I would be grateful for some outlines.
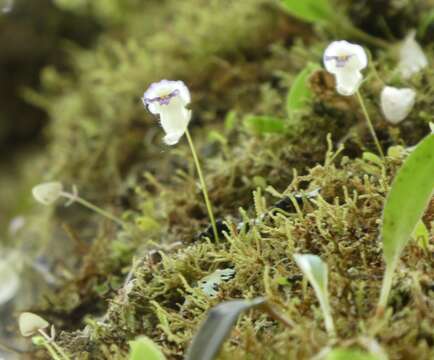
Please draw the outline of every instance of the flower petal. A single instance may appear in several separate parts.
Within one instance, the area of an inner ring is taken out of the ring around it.
[[[336,86],[337,92],[341,95],[346,96],[350,96],[354,94],[358,89],[362,81],[363,77],[360,71],[345,71],[347,72],[342,72],[335,75],[337,87]]]
[[[428,65],[428,60],[421,47],[415,39],[416,33],[414,30],[408,34],[403,43],[400,49],[400,60],[398,65],[398,69],[404,79],[407,79],[424,68]]]
[[[393,87],[386,86],[382,91],[380,96],[381,104],[382,111],[387,121],[391,122],[392,124],[396,124],[400,122],[405,119],[410,112],[414,105],[415,101],[416,93],[413,89],[409,88],[403,88],[401,89]]]

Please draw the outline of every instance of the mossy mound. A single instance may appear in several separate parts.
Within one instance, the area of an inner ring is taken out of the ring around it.
[[[314,97],[301,111],[289,115],[285,110],[285,96],[294,78],[308,61],[319,63],[325,46],[336,34],[319,31],[288,16],[278,2],[269,0],[227,1],[173,1],[125,2],[110,0],[120,9],[113,18],[95,5],[91,10],[104,29],[92,48],[85,50],[69,45],[70,72],[66,74],[47,67],[42,74],[44,92],[26,92],[27,99],[44,108],[52,118],[47,131],[49,143],[44,164],[47,178],[77,185],[82,196],[121,216],[129,224],[124,230],[78,207],[47,209],[43,227],[39,213],[21,235],[22,243],[34,238],[34,247],[29,251],[50,264],[50,269],[60,282],[32,309],[54,323],[60,331],[59,343],[77,359],[125,359],[128,352],[128,341],[143,333],[159,344],[169,359],[180,359],[208,309],[224,300],[265,296],[294,324],[289,328],[254,310],[240,320],[221,353],[220,359],[308,359],[330,345],[313,292],[292,260],[294,252],[318,254],[330,267],[330,297],[338,335],[336,344],[370,349],[381,348],[393,359],[428,359],[434,356],[434,332],[431,325],[433,263],[428,254],[414,241],[407,247],[399,267],[391,299],[392,310],[382,323],[375,323],[373,316],[384,269],[378,232],[383,205],[392,177],[406,155],[404,147],[414,145],[428,132],[429,113],[434,105],[434,70],[428,67],[407,82],[391,74],[397,63],[393,49],[371,49],[379,77],[396,86],[412,86],[419,92],[417,103],[407,120],[398,126],[389,126],[379,110],[378,97],[383,85],[370,67],[362,91],[383,147],[402,145],[383,161],[372,155],[375,150],[356,99],[337,96],[332,76],[319,69],[309,80]],[[191,131],[198,147],[215,212],[226,232],[219,243],[203,235],[210,226],[187,145],[164,147],[156,120],[144,111],[140,98],[147,85],[161,78],[183,79],[193,92]],[[429,3],[389,2],[384,13],[384,22],[394,19],[393,35],[402,37],[408,25],[416,26]],[[248,115],[270,115],[283,119],[286,129],[279,134],[255,134],[244,123]],[[235,270],[234,278],[220,284],[216,297],[207,295],[198,285],[202,279],[225,267]],[[384,29],[366,27],[366,19],[377,10],[369,1],[360,19],[360,26],[378,36],[384,36]],[[351,14],[359,8],[351,1],[338,1],[339,8]],[[428,58],[433,59],[432,43],[423,38]],[[432,205],[424,222],[432,234]],[[70,9],[81,14],[85,9]],[[298,202],[290,196],[300,195]]]

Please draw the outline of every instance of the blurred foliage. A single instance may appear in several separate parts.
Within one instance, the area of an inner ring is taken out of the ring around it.
[[[27,257],[25,271],[41,275],[35,283],[49,284],[52,290],[32,291],[33,310],[57,325],[60,342],[79,359],[124,359],[128,352],[128,341],[144,334],[157,343],[169,359],[180,358],[208,309],[220,301],[266,295],[298,324],[291,331],[262,314],[252,313],[240,321],[221,355],[221,359],[277,357],[310,358],[328,344],[313,292],[303,287],[291,255],[295,252],[318,254],[330,267],[331,307],[335,311],[337,332],[358,342],[358,329],[363,329],[379,291],[383,271],[377,226],[388,185],[404,154],[388,157],[385,163],[375,164],[360,155],[374,148],[355,101],[335,95],[333,78],[319,68],[304,78],[301,92],[310,94],[290,117],[286,108],[289,89],[307,63],[320,64],[323,48],[336,34],[317,25],[309,25],[290,17],[278,0],[162,0],[84,0],[78,1],[56,0],[58,11],[76,24],[93,24],[90,42],[50,42],[63,53],[59,63],[56,57],[41,71],[41,85],[20,91],[26,101],[41,108],[50,118],[44,132],[47,148],[19,161],[16,172],[4,178],[5,200],[16,203],[13,188],[23,197],[13,215],[23,214],[27,225],[6,240]],[[181,79],[189,85],[193,96],[191,130],[204,164],[210,195],[218,217],[227,221],[230,232],[220,247],[200,236],[209,225],[187,146],[182,140],[177,147],[165,147],[157,121],[144,110],[140,98],[149,84],[162,78]],[[399,273],[400,282],[391,296],[395,320],[376,337],[393,359],[404,353],[416,359],[432,353],[431,314],[423,307],[432,292],[429,288],[434,269],[417,244],[410,244],[404,255],[406,265]],[[362,90],[382,145],[414,145],[427,131],[434,100],[434,69],[428,68],[406,83],[392,75],[397,60],[394,50],[370,48],[378,74],[393,86],[413,86],[420,94],[410,117],[398,126],[387,125],[378,109],[378,97],[382,85],[371,68],[366,71],[368,80]],[[368,32],[386,39],[397,39],[417,25],[432,1],[336,1],[335,7]],[[131,226],[126,232],[78,207],[43,208],[31,205],[26,189],[47,179],[78,185],[82,196],[119,215]],[[230,266],[236,270],[236,278],[223,284],[217,298],[209,298],[196,286],[198,281],[218,269]],[[290,194],[320,188],[320,198],[300,203],[298,212],[269,212],[269,205]],[[244,119],[281,119],[278,133],[253,134]],[[347,145],[340,155],[333,153],[325,138],[330,132],[335,143]],[[429,27],[421,40],[431,60],[433,53]],[[253,222],[259,215],[267,213],[263,222]],[[255,225],[237,228],[240,221]],[[431,233],[430,221],[424,220]]]

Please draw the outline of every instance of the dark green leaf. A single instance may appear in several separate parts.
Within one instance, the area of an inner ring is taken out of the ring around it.
[[[285,131],[284,122],[283,120],[274,117],[268,116],[251,116],[246,118],[245,123],[247,127],[256,133],[260,134],[271,133],[282,133]]]
[[[291,15],[300,19],[308,22],[329,21],[332,19],[334,13],[328,0],[282,0],[285,7]]]
[[[399,256],[402,250],[409,240],[428,203],[431,198],[434,186],[434,134],[430,134],[417,145],[407,158],[402,166],[398,171],[392,184],[384,209],[383,216],[382,235],[384,256],[387,264],[393,264]]]
[[[187,352],[185,360],[213,360],[218,353],[222,344],[229,334],[241,313],[253,307],[263,304],[266,301],[262,298],[258,298],[251,300],[235,300],[221,303],[210,310],[206,319],[201,326],[198,332],[194,338],[190,347]]]

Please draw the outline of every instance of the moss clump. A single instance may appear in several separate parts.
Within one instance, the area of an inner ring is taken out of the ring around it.
[[[222,359],[310,358],[329,345],[313,291],[304,281],[291,256],[296,252],[318,254],[329,265],[331,303],[341,346],[381,346],[392,358],[430,358],[433,354],[433,332],[429,325],[433,267],[428,257],[416,243],[410,243],[402,259],[392,294],[393,311],[383,324],[372,324],[372,315],[384,272],[378,229],[383,204],[391,179],[405,154],[392,155],[381,161],[363,158],[363,152],[374,149],[355,99],[336,96],[333,80],[323,71],[316,72],[309,80],[315,97],[302,112],[288,116],[283,109],[289,85],[308,60],[318,62],[329,38],[288,17],[275,1],[255,0],[236,2],[193,0],[187,2],[171,1],[151,2],[145,6],[131,0],[112,24],[94,8],[94,15],[108,26],[90,51],[69,47],[72,73],[65,75],[50,67],[41,74],[45,87],[43,94],[27,93],[27,98],[47,110],[51,118],[47,156],[48,177],[76,184],[87,199],[121,214],[129,226],[122,231],[78,208],[58,209],[48,218],[49,232],[38,232],[40,246],[35,252],[48,259],[61,284],[34,309],[62,329],[58,341],[77,359],[124,359],[128,351],[128,341],[143,333],[158,343],[169,358],[180,359],[208,309],[224,300],[266,295],[294,324],[290,329],[254,310],[240,320],[220,355]],[[147,84],[162,77],[184,79],[194,92],[192,131],[205,166],[210,195],[218,217],[226,222],[227,236],[220,245],[200,235],[209,225],[187,146],[181,143],[175,148],[163,148],[155,119],[146,118],[139,98]],[[415,144],[427,131],[428,111],[433,105],[433,69],[426,69],[408,83],[422,93],[408,120],[398,127],[388,126],[378,109],[378,96],[382,86],[370,68],[366,73],[368,80],[362,89],[383,146]],[[272,115],[285,120],[285,131],[281,134],[253,135],[242,122],[250,114]],[[224,267],[235,269],[235,278],[221,284],[217,297],[209,297],[197,286],[201,279]],[[395,86],[409,85],[390,76],[396,61],[392,50],[373,49],[379,75]],[[293,194],[318,190],[320,194],[280,210],[272,205]],[[55,241],[72,254],[59,265],[47,253],[47,239],[50,246]],[[35,233],[22,233],[23,242]],[[339,151],[332,152],[332,139]],[[338,3],[351,9],[346,0]],[[424,219],[432,234],[430,220]]]

